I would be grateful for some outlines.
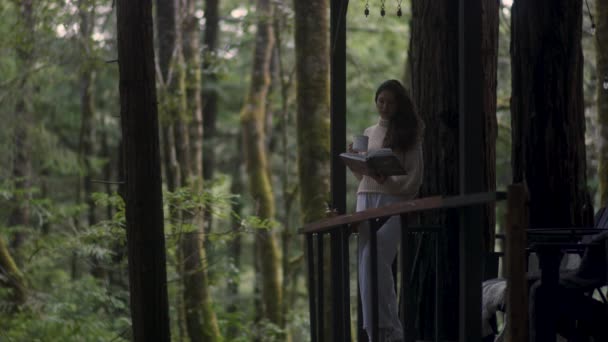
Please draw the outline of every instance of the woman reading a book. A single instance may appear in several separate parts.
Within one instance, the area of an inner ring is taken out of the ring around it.
[[[383,148],[391,148],[408,174],[388,176],[380,171],[376,174],[367,176],[353,172],[360,181],[357,192],[356,211],[385,206],[396,202],[411,200],[417,196],[422,181],[423,167],[422,140],[424,124],[416,112],[413,104],[407,92],[398,80],[388,80],[381,84],[375,93],[375,102],[379,116],[378,123],[364,130],[364,135],[368,136],[368,152]],[[399,216],[392,216],[377,232],[378,269],[379,341],[403,341],[403,330],[398,315],[398,307],[391,266],[396,255],[401,236],[401,225]],[[362,303],[363,327],[371,337],[372,327],[371,288],[369,230],[367,225],[359,228],[359,278]],[[348,150],[354,152],[350,143]]]

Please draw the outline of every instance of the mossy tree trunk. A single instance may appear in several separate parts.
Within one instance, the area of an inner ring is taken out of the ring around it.
[[[196,8],[194,0],[182,1],[183,7],[180,11],[184,16],[181,21],[182,44],[183,50],[183,82],[179,92],[184,97],[180,102],[180,112],[186,116],[180,116],[178,126],[180,133],[176,135],[178,161],[181,169],[182,186],[189,186],[194,194],[198,194],[203,191],[202,156],[202,144],[203,136],[201,94],[201,62],[199,56],[199,41],[200,37],[199,22],[195,15]],[[198,212],[192,216],[184,211],[183,216],[184,223],[192,224],[194,231],[183,234],[181,243],[184,267],[184,301],[188,333],[191,341],[219,341],[221,337],[215,314],[213,310],[208,282],[206,257],[203,244],[205,231],[203,223],[204,208],[199,208]]]
[[[530,224],[532,228],[555,227],[592,226],[593,210],[587,189],[584,108],[582,80],[583,59],[581,46],[582,24],[582,0],[538,1],[516,1],[512,8],[511,39],[512,89],[511,105],[512,121],[512,156],[513,182],[524,182],[529,193],[530,203]]]
[[[608,88],[608,56],[608,2],[599,0],[595,2],[596,11],[594,18],[596,21],[596,47],[597,103],[597,109],[599,128],[599,169],[598,176],[599,180],[600,206],[604,206],[608,205]]]
[[[229,243],[228,248],[228,252],[234,267],[237,271],[234,275],[230,277],[227,288],[229,299],[229,303],[227,308],[227,312],[233,314],[244,309],[239,304],[239,292],[242,248],[241,229],[241,216],[243,205],[243,201],[240,197],[236,197],[231,204],[231,212],[235,214],[231,218],[231,226],[234,237]],[[230,193],[235,194],[242,194],[245,190],[243,176],[245,173],[240,156],[235,155],[232,161],[231,174],[231,182]],[[229,340],[236,338],[239,332],[239,328],[235,324],[228,327],[227,338]],[[238,135],[234,138],[237,150],[242,148],[242,140]]]
[[[25,280],[23,276],[10,254],[7,246],[2,238],[0,236],[0,276],[0,286],[12,289],[11,299],[14,309],[25,303],[27,296]]]
[[[274,223],[275,215],[275,204],[269,172],[268,157],[266,147],[265,117],[266,113],[266,103],[270,81],[270,74],[269,69],[274,41],[272,30],[272,7],[269,0],[257,0],[256,5],[256,12],[258,19],[251,78],[249,88],[241,114],[241,121],[243,136],[243,149],[246,155],[246,162],[249,180],[249,190],[255,204],[255,214],[262,219]],[[255,243],[256,254],[260,267],[262,303],[263,308],[262,317],[277,325],[281,326],[283,319],[281,313],[282,293],[280,277],[280,257],[274,232],[270,229],[256,232]]]
[[[329,58],[329,35],[328,2],[323,0],[296,1],[294,2],[295,16],[296,74],[297,118],[297,142],[298,168],[300,203],[303,223],[309,223],[326,217],[330,190],[330,139]],[[332,319],[330,271],[331,259],[329,239],[324,245],[326,247],[323,265],[326,283],[325,288],[323,320],[325,328],[323,334],[328,341],[333,339]]]
[[[28,193],[30,185],[31,170],[30,151],[30,138],[28,134],[28,125],[32,118],[32,106],[31,102],[32,90],[31,82],[28,76],[34,65],[34,54],[35,40],[34,23],[35,25],[33,0],[24,0],[19,2],[19,13],[18,28],[21,41],[17,49],[18,68],[23,74],[19,81],[19,95],[15,107],[15,118],[13,136],[13,156],[12,175],[16,191],[14,197],[13,204],[9,216],[8,226],[26,227],[29,223],[30,211],[28,201]],[[11,248],[15,254],[15,259],[19,265],[21,259],[18,251],[25,240],[25,235],[24,231],[18,231],[13,236],[10,243]]]
[[[294,1],[295,15],[296,70],[297,122],[297,138],[298,168],[301,209],[303,222],[308,223],[318,220],[326,216],[327,204],[329,197],[329,161],[330,157],[329,144],[329,114],[330,110],[329,93],[329,48],[327,8],[327,1],[321,0],[312,0],[308,1]]]
[[[117,24],[117,45],[119,64],[119,84],[122,133],[124,148],[124,159],[126,174],[126,219],[131,312],[133,337],[133,341],[170,341],[170,330],[168,309],[167,282],[161,174],[156,92],[152,18],[152,2],[143,0],[116,0]]]
[[[191,171],[193,176],[201,186],[198,190],[202,192],[203,168],[203,115],[201,85],[201,70],[200,45],[201,33],[199,20],[196,16],[197,6],[197,1],[193,0],[182,0],[183,4],[181,26],[183,38],[183,48],[185,79],[185,89],[187,108],[187,118],[189,122],[190,148],[190,155],[192,159]]]
[[[436,195],[455,195],[459,193],[459,175],[457,166],[459,162],[459,98],[458,79],[459,75],[458,52],[458,1],[432,1],[412,0],[411,41],[406,74],[413,100],[426,125],[424,144],[424,175],[420,197]],[[411,292],[405,295],[408,299],[407,306],[415,318],[415,327],[405,327],[420,339],[431,339],[433,335],[434,285],[436,272],[441,272],[442,288],[440,300],[443,314],[441,338],[456,339],[458,335],[459,247],[457,229],[446,229],[441,236],[440,260],[445,260],[440,270],[435,270],[434,236],[420,233],[416,239],[420,253]],[[498,1],[482,1],[482,72],[485,91],[483,97],[484,126],[481,134],[486,144],[486,150],[480,161],[484,166],[484,183],[487,191],[495,191],[496,87],[496,79],[498,24]],[[423,224],[457,228],[460,219],[454,211],[441,215],[426,215],[422,217]],[[484,253],[493,249],[494,209],[489,206],[484,209]]]

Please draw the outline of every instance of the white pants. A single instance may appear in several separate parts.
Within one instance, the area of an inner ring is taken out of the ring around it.
[[[398,315],[398,306],[392,271],[392,263],[396,256],[401,239],[401,221],[399,216],[392,216],[377,232],[377,242],[378,264],[377,268],[378,280],[378,316],[379,328],[391,332],[391,338],[402,338],[403,330]],[[371,247],[369,241],[369,224],[362,224],[359,229],[359,282],[362,304],[363,326],[370,337],[372,330],[372,305],[371,256]],[[371,208],[375,208],[406,200],[402,197],[394,196],[378,193],[359,193],[357,197],[356,211],[361,211]]]

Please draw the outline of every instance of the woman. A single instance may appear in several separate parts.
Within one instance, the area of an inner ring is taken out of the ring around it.
[[[385,206],[395,202],[410,200],[417,196],[422,180],[423,168],[422,139],[424,124],[415,111],[414,106],[406,91],[398,80],[388,80],[381,84],[376,91],[375,98],[376,107],[379,115],[379,120],[377,124],[366,129],[363,134],[368,136],[368,151],[383,148],[391,148],[407,172],[404,176],[386,176],[381,174],[371,177],[354,174],[360,181],[357,193],[356,211]],[[398,308],[391,266],[396,255],[401,236],[400,218],[394,215],[377,231],[378,273],[379,341],[403,341],[403,330],[398,315]],[[371,340],[372,324],[371,291],[369,227],[360,227],[359,234],[359,278],[363,310],[363,326]],[[352,142],[347,149],[352,153]]]

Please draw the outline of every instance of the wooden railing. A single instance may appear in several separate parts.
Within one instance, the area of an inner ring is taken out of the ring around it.
[[[401,251],[407,250],[411,243],[409,232],[438,232],[442,229],[456,229],[460,230],[459,253],[460,257],[459,318],[459,341],[479,341],[481,328],[480,324],[482,264],[483,255],[481,248],[482,225],[479,219],[482,207],[486,205],[506,198],[505,194],[490,192],[448,197],[438,196],[397,203],[387,206],[329,218],[309,224],[299,229],[299,233],[305,235],[307,248],[310,321],[312,342],[323,341],[324,324],[330,324],[333,335],[332,341],[351,341],[349,255],[349,236],[364,222],[369,222],[370,238],[372,289],[372,329],[373,340],[377,340],[378,330],[377,242],[376,233],[387,218],[400,215],[402,224]],[[458,210],[461,220],[457,227],[411,227],[406,224],[412,215],[436,210]],[[331,237],[330,251],[331,259],[332,322],[323,322],[324,301],[323,303],[324,279],[323,267],[314,267],[322,264],[324,257],[323,238],[326,233]],[[401,253],[400,268],[401,285],[406,288],[400,292],[407,295],[412,261],[407,258],[408,253]],[[435,340],[439,341],[441,328],[439,301],[435,301]],[[413,328],[411,317],[402,314],[401,320],[405,333],[406,341],[410,341],[413,335],[406,330]],[[437,274],[434,294],[439,295],[441,283],[439,279],[441,275]],[[358,341],[365,337],[361,329],[361,322],[358,322]],[[401,299],[403,314],[406,300]]]
[[[559,269],[562,257],[569,253],[582,254],[587,248],[600,246],[600,242],[591,243],[582,243],[581,238],[585,236],[600,234],[608,229],[608,209],[603,209],[599,211],[594,227],[562,227],[529,229],[528,199],[524,186],[520,184],[513,184],[508,187],[507,222],[504,235],[500,236],[506,240],[505,260],[507,285],[508,290],[505,302],[507,310],[506,342],[512,342],[533,340],[543,342],[556,342],[557,325],[558,319],[554,303],[557,297],[560,278]],[[542,296],[537,294],[533,299],[528,292],[530,286],[527,267],[529,253],[535,253],[539,261],[540,281]],[[529,321],[528,311],[530,305],[534,306],[536,311],[535,319]],[[608,263],[608,240],[602,242],[605,246],[605,260],[604,265]],[[535,337],[529,335],[530,328],[535,331]],[[581,286],[580,292],[588,291],[585,286]],[[571,284],[569,291],[573,291],[575,286]],[[598,274],[599,285],[603,285],[599,279]]]

